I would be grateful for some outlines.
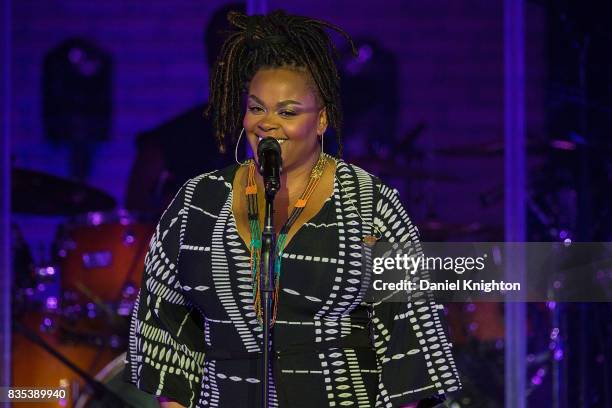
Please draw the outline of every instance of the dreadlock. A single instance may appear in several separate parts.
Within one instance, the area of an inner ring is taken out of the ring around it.
[[[260,68],[275,68],[286,67],[297,70],[306,70],[311,76],[322,103],[326,110],[329,125],[335,130],[339,148],[338,155],[342,154],[341,131],[342,119],[339,75],[334,61],[335,47],[325,29],[332,29],[342,35],[350,45],[354,56],[358,54],[349,35],[339,27],[326,22],[300,16],[289,15],[280,10],[267,15],[258,15],[248,16],[242,13],[232,12],[228,13],[228,20],[237,30],[232,32],[224,43],[210,80],[210,96],[206,114],[212,114],[216,138],[221,152],[225,151],[227,139],[235,141],[240,126],[242,113],[242,98],[249,82]]]

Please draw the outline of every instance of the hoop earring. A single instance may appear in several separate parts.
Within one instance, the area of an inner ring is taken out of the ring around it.
[[[244,132],[244,128],[240,131],[239,137],[236,143],[235,150],[235,160],[237,164],[241,165],[245,164],[238,161],[238,150],[241,138]]]
[[[324,134],[322,134],[320,138],[321,146],[321,154],[325,153],[324,152]]]

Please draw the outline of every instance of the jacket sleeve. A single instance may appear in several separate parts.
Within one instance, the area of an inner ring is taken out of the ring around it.
[[[371,318],[378,367],[380,371],[376,407],[395,408],[433,396],[442,396],[446,393],[458,390],[461,386],[460,381],[451,352],[452,344],[447,340],[440,312],[442,305],[436,305],[430,293],[412,293],[410,299],[405,291],[391,300],[377,302],[372,305]],[[421,251],[418,231],[411,222],[399,200],[397,192],[383,184],[379,184],[374,217],[374,225],[378,228],[382,242],[397,243],[410,243],[417,251]],[[428,271],[420,271],[420,279]]]
[[[201,315],[183,295],[177,276],[182,230],[186,222],[188,204],[191,196],[188,181],[179,192],[162,216],[151,239],[149,248],[145,261],[145,267],[140,291],[131,318],[129,346],[126,359],[127,368],[124,375],[126,380],[144,391],[154,395],[167,397],[187,407],[195,405],[199,397],[204,369],[203,335],[203,324]]]

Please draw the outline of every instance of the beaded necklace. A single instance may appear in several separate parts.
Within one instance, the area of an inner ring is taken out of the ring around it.
[[[261,230],[259,220],[257,193],[257,187],[255,181],[255,164],[252,159],[248,165],[247,185],[245,191],[248,204],[248,219],[251,236],[250,247],[250,264],[252,276],[253,300],[258,320],[262,324],[262,318],[261,295],[259,285],[260,275],[261,243]],[[293,209],[278,235],[275,250],[275,263],[273,280],[274,286],[274,291],[272,295],[272,311],[271,327],[276,322],[281,262],[289,230],[303,211],[309,199],[313,193],[321,178],[328,159],[327,155],[322,152],[312,171],[306,188],[294,205]]]

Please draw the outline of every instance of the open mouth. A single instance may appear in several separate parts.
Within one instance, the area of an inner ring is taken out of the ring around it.
[[[276,139],[281,146],[287,139],[285,138],[276,138]],[[261,140],[269,136],[261,136],[257,135],[258,141],[258,143],[262,141]]]

